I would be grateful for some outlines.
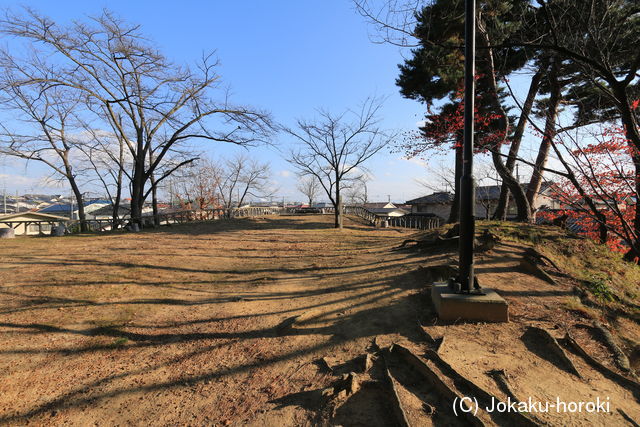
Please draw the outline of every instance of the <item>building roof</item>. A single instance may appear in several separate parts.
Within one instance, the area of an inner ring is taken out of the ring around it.
[[[372,210],[370,209],[390,208],[397,208],[397,206],[392,203],[388,202],[374,202],[372,203],[364,203],[362,206],[367,209]]]
[[[407,205],[426,204],[447,204],[452,202],[454,195],[449,192],[436,192],[429,195],[407,201],[406,203]]]
[[[52,205],[51,205],[41,209],[37,212],[51,213],[56,212],[60,212],[69,213],[73,209],[75,212],[77,209],[77,205],[69,203],[57,203]],[[93,200],[84,202],[83,206],[85,207],[90,206],[95,204],[110,205],[112,201],[106,200]]]
[[[403,214],[403,215],[409,213],[406,210],[397,208],[366,208],[369,212],[382,215],[388,215],[393,212],[397,212]]]
[[[501,185],[492,185],[490,186],[480,186],[476,187],[476,198],[480,200],[498,200],[500,195],[501,189]]]
[[[43,221],[52,220],[68,221],[68,218],[60,216],[42,213],[40,212],[22,212],[18,213],[15,213],[3,215],[0,215],[0,222],[5,222],[13,220],[16,221],[21,221],[18,219],[13,219],[15,218],[28,216],[33,217],[39,218]]]
[[[103,206],[95,210],[90,213],[91,216],[112,216],[113,210],[113,204],[108,204],[110,205]],[[124,205],[120,204],[118,208],[118,215],[121,216],[130,214],[130,205],[126,204]]]
[[[406,204],[410,205],[423,204],[448,204],[452,202],[454,197],[453,193],[447,192],[436,192],[429,195],[407,201]],[[488,186],[480,186],[476,187],[476,200],[498,200],[501,192],[501,185],[492,185]],[[543,182],[540,189],[539,194],[545,191],[553,184],[549,182]],[[528,184],[521,182],[521,186],[526,189]]]

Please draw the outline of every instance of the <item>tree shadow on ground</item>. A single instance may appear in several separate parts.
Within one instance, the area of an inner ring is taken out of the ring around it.
[[[1,314],[58,307],[104,307],[112,305],[131,305],[148,304],[183,307],[212,305],[234,302],[233,298],[240,298],[237,303],[277,300],[287,301],[313,297],[304,305],[291,308],[284,304],[281,310],[236,316],[212,316],[163,324],[150,321],[127,324],[91,327],[65,327],[51,325],[36,321],[23,322],[1,321],[0,327],[5,328],[14,336],[43,334],[50,335],[111,338],[126,340],[126,348],[155,348],[159,350],[168,345],[190,343],[189,350],[169,360],[103,377],[56,396],[19,413],[0,415],[0,423],[25,422],[30,418],[50,411],[68,408],[91,407],[117,396],[125,396],[137,393],[171,389],[232,376],[301,357],[313,357],[320,352],[355,339],[393,333],[402,335],[413,341],[422,340],[415,323],[424,310],[418,293],[425,285],[417,268],[421,260],[416,258],[401,264],[382,259],[374,262],[353,264],[358,267],[357,274],[365,273],[376,279],[352,280],[340,285],[345,277],[355,273],[337,266],[322,270],[322,276],[329,279],[310,287],[294,291],[254,291],[233,296],[181,298],[155,298],[112,301],[97,301],[60,296],[24,296],[23,305]],[[234,367],[218,367],[199,374],[183,375],[178,379],[161,381],[144,385],[122,385],[121,381],[132,376],[179,364],[183,360],[244,340],[270,340],[297,336],[320,336],[315,344],[263,359],[249,361]],[[114,351],[112,346],[101,343],[96,345],[71,346],[2,348],[0,354],[56,354],[66,356],[97,352]],[[256,273],[285,273],[293,279],[306,280],[315,277],[316,269],[308,266],[286,270],[271,268],[262,270]],[[255,318],[257,328],[238,331],[217,330],[224,322],[238,317]],[[194,269],[121,262],[122,268],[142,268],[150,271],[167,268],[172,271],[192,273]],[[282,321],[293,314],[301,314],[300,318],[287,328],[281,328],[281,323],[265,324],[258,319],[278,316]],[[68,262],[88,268],[99,268],[104,263],[98,259]],[[208,330],[197,332],[180,330],[194,325],[203,326]],[[19,296],[15,291],[2,290],[6,295]],[[397,270],[396,274],[382,274],[391,268]],[[46,266],[48,261],[40,259],[40,263]],[[207,281],[193,281],[199,285]]]

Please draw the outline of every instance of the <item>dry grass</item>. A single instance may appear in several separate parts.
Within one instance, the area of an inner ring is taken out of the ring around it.
[[[402,240],[432,234],[393,229],[375,229],[349,219],[343,232],[332,229],[329,215],[224,221],[166,228],[134,234],[113,234],[43,238],[21,238],[3,242],[0,270],[0,423],[73,424],[203,424],[306,425],[318,423],[319,403],[308,396],[335,380],[313,362],[326,355],[343,363],[363,354],[376,336],[381,347],[396,342],[419,347],[423,338],[416,325],[419,319],[448,337],[444,353],[449,363],[490,389],[495,386],[475,367],[491,365],[508,371],[521,392],[543,399],[548,391],[538,387],[541,372],[557,390],[571,390],[576,398],[599,387],[624,402],[624,392],[593,373],[588,386],[578,382],[520,344],[522,332],[530,324],[571,331],[603,360],[610,357],[605,347],[596,345],[578,326],[607,311],[583,306],[573,295],[574,282],[562,280],[557,287],[517,270],[525,245],[538,242],[539,249],[573,274],[599,274],[614,268],[610,289],[634,293],[638,285],[623,284],[636,277],[637,271],[608,255],[600,255],[590,243],[568,236],[556,229],[530,229],[509,224],[483,224],[503,236],[505,242],[478,257],[477,270],[483,286],[494,287],[510,302],[511,325],[437,324],[424,293],[427,284],[423,266],[456,262],[453,252],[422,253],[397,249]],[[617,325],[629,349],[639,328],[631,318],[620,317]],[[546,421],[558,424],[568,420],[551,416]]]
[[[409,232],[393,230],[373,230],[350,220],[343,232],[332,229],[330,216],[312,216],[223,221],[173,227],[136,234],[113,234],[51,238],[20,238],[6,242],[2,252],[0,319],[0,422],[22,422],[28,418],[43,422],[82,424],[96,419],[128,423],[238,422],[258,417],[271,400],[299,391],[304,386],[320,387],[330,380],[318,371],[311,361],[328,353],[358,355],[374,335],[397,335],[416,326],[417,307],[414,295],[420,282],[413,273],[420,259],[390,250]],[[282,423],[297,424],[290,417],[307,417],[305,409],[281,415]],[[293,328],[280,332],[276,326],[291,316],[299,316]]]

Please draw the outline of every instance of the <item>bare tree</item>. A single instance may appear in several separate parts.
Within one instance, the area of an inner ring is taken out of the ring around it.
[[[353,0],[356,11],[373,27],[373,31],[370,35],[370,39],[376,43],[387,43],[401,47],[414,47],[418,45],[415,30],[417,23],[416,14],[428,3],[427,0]]]
[[[86,123],[83,125],[86,137],[82,144],[78,144],[78,148],[84,155],[80,163],[101,185],[107,197],[112,202],[112,229],[118,228],[122,220],[120,216],[120,208],[123,192],[124,177],[130,179],[131,159],[127,154],[124,141],[117,133],[98,131]]]
[[[172,152],[192,140],[227,142],[242,145],[268,141],[274,128],[267,114],[250,108],[230,105],[226,93],[222,93],[219,101],[214,100],[213,91],[220,88],[220,78],[216,71],[217,63],[211,54],[204,56],[194,68],[176,66],[151,45],[140,32],[138,26],[127,24],[106,11],[88,24],[77,22],[66,29],[31,9],[25,9],[25,15],[7,14],[0,21],[0,33],[18,38],[41,49],[22,59],[6,49],[0,52],[0,60],[4,67],[11,67],[21,79],[15,83],[21,86],[44,85],[45,90],[60,87],[75,91],[75,99],[81,100],[88,110],[102,120],[105,128],[112,125],[123,140],[132,159],[132,168],[130,185],[132,222],[141,223],[142,207],[147,197],[157,185],[181,167],[195,161],[196,157],[187,158],[160,173],[161,166]]]
[[[173,196],[177,197],[182,206],[187,206],[198,209],[214,208],[220,206],[220,196],[218,189],[222,178],[220,166],[206,158],[201,158],[195,163],[181,171],[179,177],[173,181]]]
[[[321,190],[321,186],[317,179],[313,176],[302,176],[300,180],[297,185],[297,189],[307,198],[309,206],[311,207],[316,199],[316,198]]]
[[[368,190],[367,183],[370,179],[369,174],[362,174],[353,180],[349,187],[345,189],[346,199],[349,204],[358,205],[364,204],[368,203]]]
[[[225,161],[219,172],[218,184],[218,192],[221,202],[226,208],[241,207],[249,195],[255,198],[263,198],[271,196],[275,191],[271,186],[271,169],[269,163],[263,163],[251,158],[244,153],[240,153],[235,156]]]
[[[346,184],[358,177],[365,171],[363,164],[395,138],[396,134],[391,134],[380,129],[378,116],[383,102],[376,98],[368,98],[357,111],[348,110],[337,115],[321,110],[318,119],[310,121],[298,119],[296,129],[288,128],[284,130],[298,142],[298,147],[290,152],[288,161],[296,168],[301,175],[308,175],[316,178],[329,198],[335,210],[335,228],[342,229],[342,191]]]
[[[61,87],[48,88],[44,83],[40,82],[27,86],[19,85],[19,76],[15,69],[6,66],[0,73],[0,100],[2,107],[18,119],[0,124],[0,154],[38,162],[46,165],[52,170],[53,174],[66,180],[69,184],[78,204],[78,215],[81,231],[86,231],[83,194],[78,183],[78,174],[81,170],[75,168],[75,155],[79,153],[77,148],[81,143],[77,137],[80,127],[76,117],[79,107],[79,101],[75,99],[67,88]],[[14,126],[9,128],[9,122]]]

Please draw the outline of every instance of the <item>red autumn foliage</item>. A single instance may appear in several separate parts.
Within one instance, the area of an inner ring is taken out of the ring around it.
[[[440,152],[460,147],[463,139],[464,121],[464,91],[461,87],[456,93],[453,103],[449,104],[438,113],[433,114],[429,111],[425,118],[425,126],[418,131],[411,132],[405,135],[405,139],[398,147],[400,151],[404,152],[407,158],[423,157],[432,152]],[[475,144],[475,152],[484,152],[490,147],[503,141],[503,132],[495,130],[495,122],[500,116],[496,114],[482,114],[478,107],[482,98],[477,97],[474,110]]]
[[[628,142],[621,127],[608,127],[603,130],[594,143],[568,150],[568,153],[573,160],[575,176],[588,197],[592,199],[605,219],[608,232],[606,244],[612,250],[626,253],[634,242],[638,242],[640,236],[633,225],[638,196],[635,187],[635,172],[632,159],[635,149]],[[540,211],[537,216],[547,223],[566,214],[570,228],[597,241],[600,239],[600,223],[593,212],[588,208],[579,192],[568,180],[561,180],[553,185],[554,196],[562,203],[562,210]]]

